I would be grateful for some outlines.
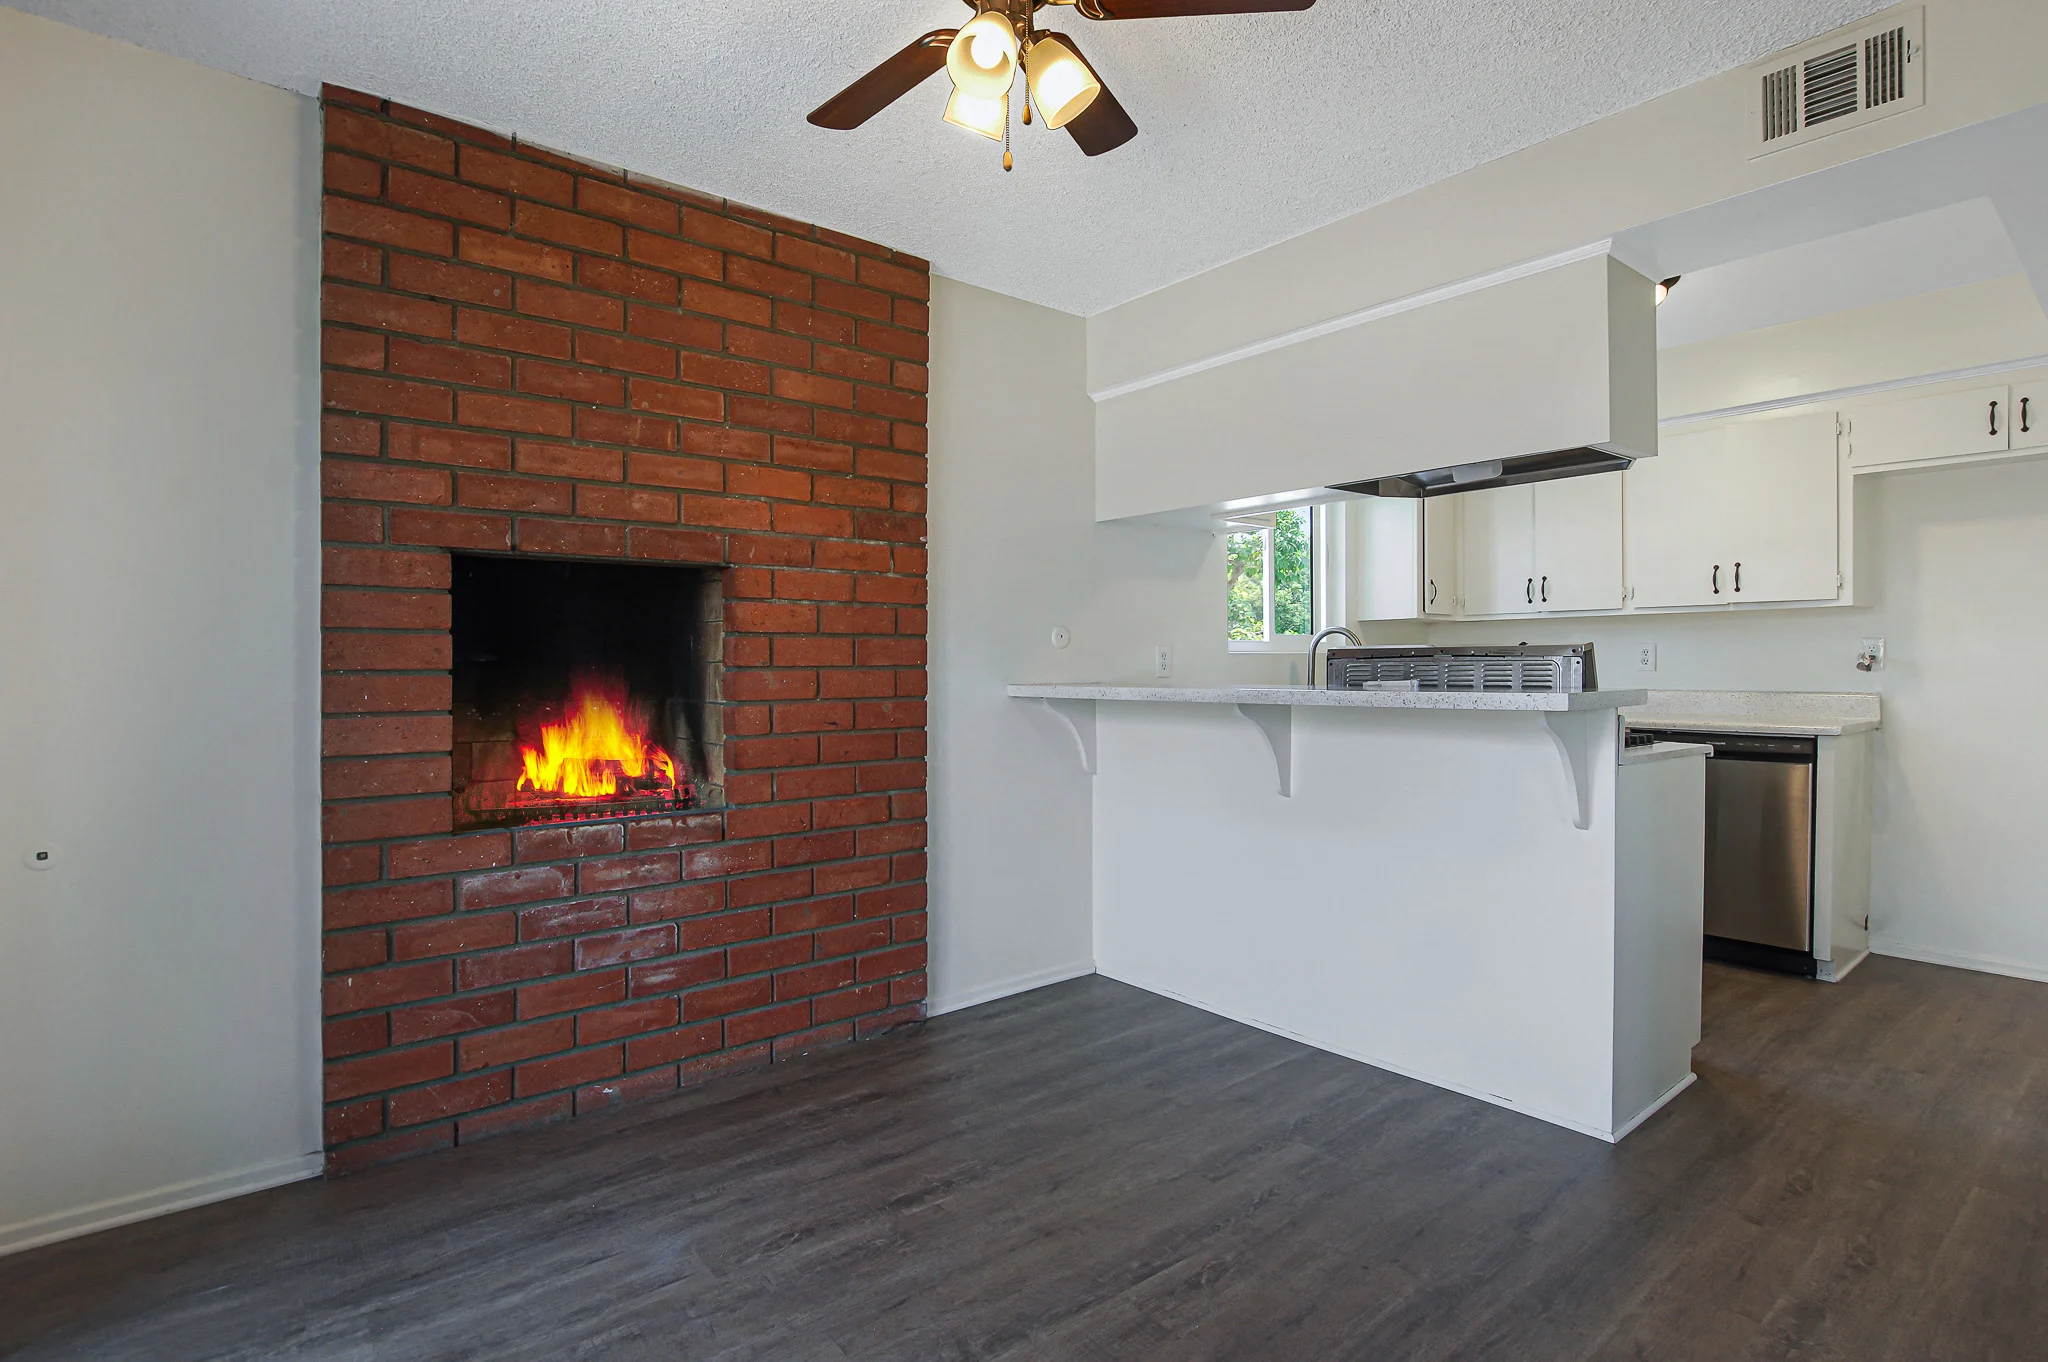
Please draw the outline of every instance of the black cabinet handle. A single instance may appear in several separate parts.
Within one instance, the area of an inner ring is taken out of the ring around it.
[[[1998,402],[1994,400],[1989,403],[1989,427],[1988,434],[1995,436],[1998,432]]]
[[[1742,566],[1739,561],[1734,563],[1733,568],[1733,588],[1736,593],[1740,593],[1742,589],[1741,582],[1741,572]]]
[[[1720,594],[1719,577],[1720,565],[1716,564],[1712,570],[1712,590],[1713,594]]]
[[[1428,580],[1426,605],[1434,605],[1437,595],[1437,588],[1433,578]]]
[[[1534,603],[1534,578],[1525,580],[1525,599],[1527,603]]]
[[[2030,397],[2023,397],[2020,401],[2019,409],[2020,415],[2020,433],[2026,433],[2030,431]]]
[[[1541,578],[1541,583],[1540,592],[1541,600],[1547,603],[1547,574]]]

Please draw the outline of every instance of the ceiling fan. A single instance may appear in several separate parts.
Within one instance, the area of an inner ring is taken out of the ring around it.
[[[1136,135],[1137,127],[1082,54],[1073,37],[1035,28],[1032,17],[1044,5],[1071,6],[1084,18],[1103,21],[1307,10],[1316,0],[965,0],[976,15],[958,29],[935,30],[914,40],[808,115],[810,124],[844,131],[858,127],[944,66],[955,86],[946,105],[944,120],[1004,143],[1004,170],[1013,166],[1008,144],[1010,95],[1020,66],[1027,80],[1021,121],[1030,124],[1034,104],[1048,127],[1067,130],[1085,155],[1096,156],[1119,147]]]

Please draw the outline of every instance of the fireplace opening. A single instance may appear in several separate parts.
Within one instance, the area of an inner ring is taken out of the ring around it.
[[[724,805],[721,714],[722,600],[720,568],[454,556],[452,586],[454,823],[457,830],[656,816]]]

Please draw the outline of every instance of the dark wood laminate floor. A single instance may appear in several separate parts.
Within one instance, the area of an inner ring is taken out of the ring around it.
[[[301,1184],[0,1260],[0,1351],[24,1358],[668,1358],[834,1362],[850,1359],[1855,1359],[2048,1358],[2048,986],[1880,958],[1834,988],[1709,966],[1698,1084],[1616,1148],[1099,979],[1082,979],[937,1020],[925,1028],[598,1120],[512,1137],[328,1184]]]

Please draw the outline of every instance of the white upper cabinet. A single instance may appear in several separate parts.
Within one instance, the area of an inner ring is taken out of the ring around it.
[[[2048,446],[2048,379],[2013,386],[2011,390],[2013,413],[2010,435],[2011,449],[2029,449]]]
[[[1635,462],[1623,475],[1627,580],[1636,609],[1714,604],[1719,600],[1711,570],[1717,547],[1717,530],[1727,520],[1731,490],[1719,479],[1726,443],[1726,427],[1665,432],[1657,458]]]
[[[1619,474],[1598,474],[1460,494],[1431,500],[1461,503],[1460,593],[1465,615],[1514,615],[1561,611],[1619,610],[1623,605],[1622,482]]]
[[[1835,413],[1824,413],[1742,422],[1727,427],[1721,478],[1738,491],[1738,503],[1724,533],[1723,548],[1728,566],[1723,588],[1732,603],[1833,600],[1839,593],[1839,480]]]
[[[1350,599],[1355,620],[1364,621],[1455,617],[1459,609],[1460,496],[1444,496],[1420,499],[1367,496],[1342,504],[1353,533],[1347,556],[1355,566]]]
[[[1603,473],[1531,484],[1537,610],[1582,611],[1620,609],[1623,603],[1623,479],[1620,473]]]
[[[1930,462],[2001,452],[2012,448],[2012,428],[2017,422],[2012,389],[2003,384],[1960,391],[1901,399],[1854,410],[1845,417],[1845,436],[1851,468],[1868,469]],[[2030,397],[2029,425],[2038,421],[2039,395],[2024,386],[2020,391]]]
[[[1839,595],[1839,480],[1834,412],[1823,412],[1666,433],[1658,458],[1638,462],[1623,474],[1628,582],[1636,609],[1729,604],[1833,600]]]
[[[1460,570],[1463,611],[1466,615],[1494,615],[1536,612],[1534,550],[1533,487],[1527,484],[1456,494],[1462,520]]]
[[[1458,612],[1460,592],[1459,498],[1454,495],[1427,498],[1422,502],[1423,550],[1422,613],[1432,617],[1450,617]]]

